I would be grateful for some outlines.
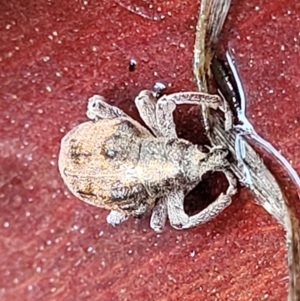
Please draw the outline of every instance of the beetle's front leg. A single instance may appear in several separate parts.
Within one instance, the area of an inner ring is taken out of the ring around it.
[[[171,224],[173,228],[180,229],[187,229],[198,225],[203,224],[209,221],[215,217],[231,204],[231,198],[236,192],[236,187],[237,183],[235,178],[233,174],[229,171],[221,169],[221,170],[225,175],[227,179],[229,185],[227,189],[226,194],[221,193],[216,200],[207,207],[195,215],[189,216],[185,213],[184,208],[184,195],[183,191],[174,191],[169,194],[166,202],[168,209],[168,216]]]
[[[182,191],[175,191],[170,197],[167,203],[168,207],[168,215],[170,222],[171,226],[177,229],[186,229],[194,227],[198,225],[203,224],[211,220],[215,217],[231,204],[231,195],[221,193],[217,199],[211,204],[207,207],[195,215],[189,216],[185,213],[184,208],[184,195]]]
[[[208,112],[209,108],[216,110],[222,107],[222,102],[221,98],[217,95],[213,95],[205,93],[195,92],[183,92],[179,93],[176,93],[161,97],[157,103],[156,109],[156,113],[157,123],[161,131],[165,137],[177,137],[176,133],[175,126],[173,119],[173,111],[175,110],[176,106],[181,104],[200,105],[201,107],[202,115],[205,128],[207,134],[209,134],[210,127],[209,126],[209,116]]]

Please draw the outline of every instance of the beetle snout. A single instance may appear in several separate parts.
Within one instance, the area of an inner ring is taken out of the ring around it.
[[[218,167],[216,169],[228,167],[229,165],[228,156],[229,158],[229,152],[226,148],[221,146],[217,146],[212,148],[209,153],[209,160],[212,161],[212,166]]]

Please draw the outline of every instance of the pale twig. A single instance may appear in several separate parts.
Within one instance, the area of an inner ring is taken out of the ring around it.
[[[239,132],[235,128],[228,132],[224,131],[224,119],[218,114],[213,114],[212,111],[210,115],[214,124],[211,128],[212,132],[209,137],[213,145],[220,144],[228,148],[233,158],[231,169],[242,184],[248,185],[248,187],[254,196],[256,202],[262,206],[283,225],[286,231],[286,236],[288,252],[289,284],[289,290],[288,301],[300,301],[300,232],[299,223],[289,207],[287,200],[274,177],[264,163],[260,157]],[[198,90],[204,92],[211,92],[210,82],[211,74],[210,68],[216,44],[230,5],[231,0],[205,0],[201,2],[195,40],[193,69]],[[246,166],[252,181],[245,181],[245,168]],[[243,155],[237,154],[237,146],[238,144]],[[245,111],[245,102],[243,102],[240,107]],[[255,139],[258,143],[265,144],[261,139]],[[239,163],[243,158],[243,169]],[[257,136],[253,137],[249,138],[257,138]],[[244,118],[248,121],[243,114]]]

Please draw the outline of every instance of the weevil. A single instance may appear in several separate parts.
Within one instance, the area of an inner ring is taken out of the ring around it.
[[[236,191],[236,179],[229,170],[229,163],[227,159],[228,151],[222,147],[214,146],[204,153],[203,148],[177,136],[175,124],[173,118],[173,112],[178,104],[200,105],[204,103],[210,108],[217,110],[223,104],[219,96],[195,92],[184,92],[165,95],[157,99],[154,91],[144,90],[136,97],[135,102],[140,115],[149,130],[117,107],[108,104],[102,96],[95,95],[88,100],[87,116],[90,120],[80,124],[67,133],[62,139],[59,157],[59,171],[65,183],[72,193],[81,200],[87,203],[110,211],[107,217],[107,222],[113,225],[119,224],[131,216],[140,217],[151,211],[150,227],[158,232],[162,231],[168,218],[172,227],[179,229],[186,229],[208,221],[217,215],[231,203],[231,197]],[[190,216],[184,211],[184,198],[201,180],[204,173],[219,171],[224,173],[228,182],[228,187],[225,193],[221,193],[214,202],[197,214]]]

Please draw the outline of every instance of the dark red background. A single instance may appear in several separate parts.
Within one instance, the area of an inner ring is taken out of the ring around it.
[[[191,66],[198,2],[176,0],[164,1],[92,0],[78,1],[2,0],[0,6],[0,208],[0,300],[99,300],[103,301],[126,300],[246,300],[286,300],[288,283],[284,231],[263,209],[254,204],[251,194],[244,189],[235,197],[232,206],[210,223],[187,231],[176,231],[168,226],[162,234],[155,234],[149,227],[149,217],[139,220],[130,220],[115,228],[105,223],[106,211],[88,206],[72,196],[63,183],[57,169],[57,158],[61,137],[75,125],[85,120],[87,98],[97,93],[102,95],[134,117],[138,119],[134,99],[141,89],[151,88],[156,81],[162,81],[168,85],[167,92],[195,90]],[[248,98],[248,115],[258,132],[277,147],[300,173],[300,127],[299,88],[300,84],[299,51],[299,24],[300,6],[296,0],[276,1],[237,1],[233,2],[220,44],[225,48],[227,43],[236,49],[238,65]],[[199,122],[197,109],[182,107],[177,115],[179,136],[198,141],[203,132]],[[275,161],[269,158],[266,163],[276,176],[295,208],[300,208],[293,184]],[[130,73],[127,68],[132,57],[138,62],[135,71]]]

